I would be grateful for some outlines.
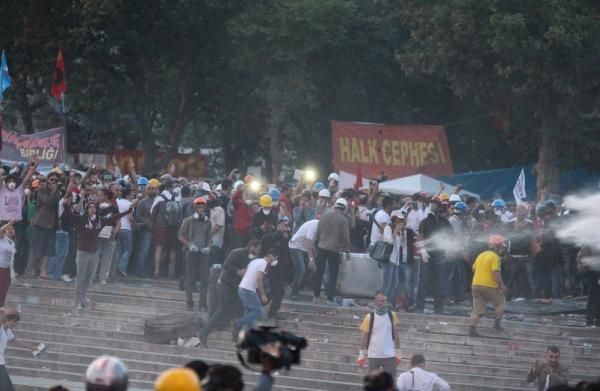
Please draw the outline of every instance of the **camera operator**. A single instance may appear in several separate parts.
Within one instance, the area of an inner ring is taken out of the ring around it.
[[[268,304],[268,299],[264,287],[264,278],[271,266],[277,266],[279,254],[276,249],[271,248],[267,250],[264,258],[255,259],[248,264],[247,270],[243,277],[238,289],[238,295],[244,307],[244,316],[233,321],[233,336],[236,341],[240,330],[243,328],[251,328],[254,324],[256,320],[262,316],[262,306]]]

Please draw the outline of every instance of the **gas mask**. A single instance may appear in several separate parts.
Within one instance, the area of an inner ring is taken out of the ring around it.
[[[271,208],[263,208],[262,210],[265,215],[269,215],[271,211]]]

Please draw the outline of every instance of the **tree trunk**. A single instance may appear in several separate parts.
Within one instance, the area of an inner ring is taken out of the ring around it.
[[[536,177],[537,192],[538,200],[542,200],[552,198],[556,198],[560,196],[560,172],[558,166],[558,145],[555,138],[546,131],[542,131],[541,142],[538,152],[538,161],[534,168],[534,173]]]
[[[282,147],[281,142],[280,132],[278,124],[273,122],[279,122],[277,121],[271,121],[268,131],[269,137],[269,151],[270,161],[271,162],[267,161],[267,177],[271,179],[271,183],[278,183],[279,181],[280,171],[282,163],[282,155],[281,151]]]

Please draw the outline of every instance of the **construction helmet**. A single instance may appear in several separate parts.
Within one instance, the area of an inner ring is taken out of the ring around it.
[[[334,206],[334,208],[337,208],[346,209],[348,205],[346,199],[342,198],[338,198],[335,203]]]
[[[454,206],[454,213],[457,214],[461,214],[466,212],[467,211],[467,207],[465,203],[461,202],[457,202]]]
[[[506,240],[500,235],[492,235],[489,240],[489,242],[488,242],[490,246],[501,246],[506,247]]]
[[[141,186],[149,185],[148,184],[149,182],[147,178],[145,177],[140,177],[138,178],[138,182],[137,184]]]
[[[446,194],[445,192],[439,195],[440,200],[443,202],[448,202],[450,199],[450,197],[447,192]]]
[[[451,194],[449,200],[452,204],[452,202],[460,202],[462,201],[460,196],[457,194]]]
[[[193,204],[196,205],[207,205],[207,201],[202,197],[198,197],[194,199]]]
[[[88,367],[85,374],[85,385],[86,391],[125,391],[128,387],[128,376],[127,369],[123,362],[118,358],[113,356],[103,355],[92,362]]]
[[[254,180],[254,176],[250,175],[246,175],[244,178],[243,182],[247,184],[253,181]]]
[[[196,373],[191,369],[187,368],[171,368],[161,373],[161,375],[156,379],[154,387],[155,391],[201,391],[202,388],[200,380]]]
[[[337,182],[339,182],[339,178],[340,179],[338,174],[334,172],[335,173],[331,173],[328,177],[328,180],[333,180]]]
[[[493,201],[491,205],[492,208],[505,208],[506,206],[506,204],[504,200],[500,199],[497,199]]]
[[[155,188],[159,188],[160,186],[160,181],[155,178],[148,180],[148,186],[154,187]]]
[[[273,201],[270,195],[264,195],[260,197],[259,204],[262,208],[271,208],[273,204]]]
[[[269,195],[273,201],[278,201],[280,198],[280,194],[279,190],[278,190],[274,188],[269,191]]]
[[[331,198],[331,195],[328,189],[323,189],[319,191],[318,196],[320,197]]]

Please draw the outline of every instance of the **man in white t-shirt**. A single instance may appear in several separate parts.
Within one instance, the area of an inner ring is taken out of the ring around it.
[[[396,368],[399,364],[401,360],[399,333],[398,327],[399,321],[397,314],[389,309],[386,296],[383,291],[377,291],[374,302],[375,306],[374,312],[367,314],[361,324],[360,329],[362,333],[360,350],[357,362],[360,367],[364,366],[368,362],[368,366],[369,372],[381,369],[389,373],[395,378],[396,376]]]
[[[414,354],[411,359],[411,369],[408,371],[403,373],[398,377],[397,386],[398,391],[411,391],[415,390],[424,391],[431,391],[435,390],[440,391],[449,391],[450,387],[447,382],[446,382],[435,374],[425,370],[425,360],[423,356],[419,354]]]
[[[373,223],[371,229],[370,242],[369,240],[370,245],[376,244],[374,243],[383,239],[383,234],[385,227],[391,224],[391,219],[390,214],[393,208],[393,201],[391,197],[383,197],[382,202],[382,210],[377,211],[373,218]]]
[[[127,270],[129,261],[133,248],[133,232],[132,227],[134,223],[133,214],[128,214],[120,219],[121,227],[117,237],[121,251],[118,262],[117,273],[123,277],[127,277]],[[117,205],[120,213],[124,212],[130,209],[132,204],[127,198],[117,198]]]
[[[289,242],[289,251],[295,270],[292,283],[290,299],[297,302],[300,298],[299,290],[306,271],[306,262],[308,257],[309,262],[309,266],[312,270],[316,270],[315,263],[315,256],[314,243],[318,227],[319,221],[315,219],[306,222],[300,227]]]
[[[266,253],[265,257],[252,260],[248,265],[245,273],[238,287],[238,295],[244,307],[244,316],[233,321],[233,326],[234,339],[237,340],[237,336],[240,330],[253,327],[255,321],[262,316],[262,306],[267,304],[269,300],[266,294],[263,283],[265,275],[268,273],[269,267],[277,265],[279,255],[276,249],[270,248]]]
[[[210,249],[209,262],[212,264],[223,264],[223,255],[222,250],[224,241],[225,225],[225,212],[218,199],[212,196],[208,200],[208,205],[210,209],[211,235],[212,240]]]

